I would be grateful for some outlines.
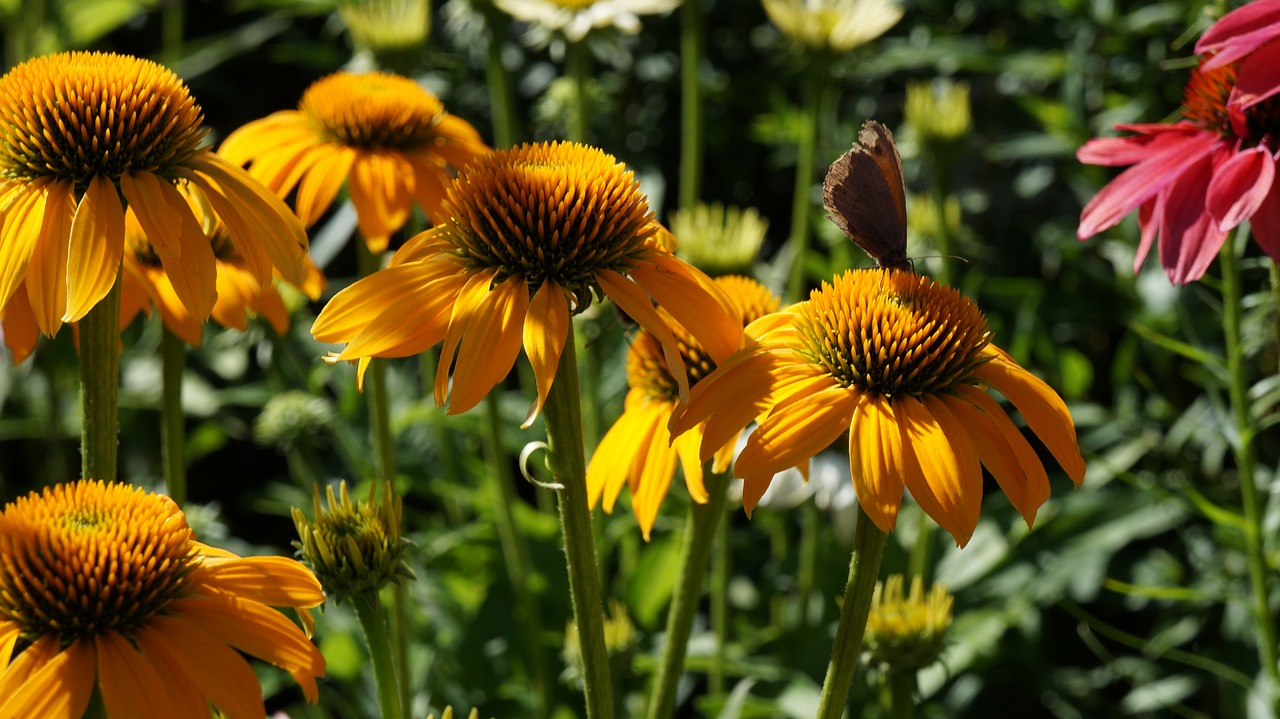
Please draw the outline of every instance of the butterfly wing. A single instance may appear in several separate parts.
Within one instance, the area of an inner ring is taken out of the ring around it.
[[[869,119],[861,128],[857,143],[831,165],[824,182],[823,202],[829,218],[856,244],[869,254],[882,268],[905,268],[909,266],[906,255],[906,227],[905,188],[901,161],[890,131],[878,122]]]

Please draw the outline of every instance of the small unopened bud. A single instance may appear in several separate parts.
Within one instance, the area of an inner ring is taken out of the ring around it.
[[[935,584],[926,597],[920,576],[913,577],[910,594],[903,598],[903,575],[892,575],[883,584],[877,583],[866,627],[865,646],[871,660],[886,665],[894,670],[918,670],[934,664],[945,645],[945,634],[951,623],[953,599],[943,583]]]
[[[301,553],[303,562],[314,572],[328,595],[338,602],[349,595],[375,592],[389,583],[416,578],[404,560],[404,549],[410,542],[401,536],[401,499],[385,484],[382,501],[376,501],[372,486],[368,500],[352,503],[345,482],[341,482],[337,497],[331,485],[326,488],[327,506],[322,508],[318,486],[313,493],[313,521],[308,521],[297,507],[291,512],[301,541],[293,544]]]

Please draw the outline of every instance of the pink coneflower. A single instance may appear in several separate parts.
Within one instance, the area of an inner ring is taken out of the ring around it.
[[[1196,45],[1195,50],[1200,55],[1213,55],[1204,65],[1204,70],[1211,70],[1241,59],[1237,81],[1229,104],[1245,109],[1263,101],[1280,91],[1280,41],[1280,0],[1257,0],[1227,14],[1205,33]]]
[[[1220,63],[1221,54],[1205,59],[1191,77],[1185,89],[1183,118],[1175,123],[1118,125],[1117,129],[1139,133],[1129,137],[1092,139],[1077,152],[1079,161],[1089,164],[1130,167],[1104,188],[1085,206],[1077,233],[1081,241],[1119,223],[1123,217],[1138,208],[1142,235],[1135,261],[1135,273],[1158,236],[1160,261],[1172,283],[1185,284],[1201,277],[1218,252],[1228,232],[1246,219],[1251,221],[1255,240],[1271,257],[1280,261],[1280,192],[1273,192],[1280,138],[1280,98],[1270,98],[1280,90],[1280,78],[1273,78],[1276,86],[1260,91],[1256,73],[1251,97],[1265,91],[1264,99],[1240,104],[1240,72],[1262,53],[1276,53],[1272,42],[1238,62]],[[1268,18],[1280,21],[1280,0],[1269,0],[1254,4],[1270,6],[1269,13],[1251,12],[1260,30],[1243,34],[1234,12],[1210,29],[1201,42],[1239,59],[1247,47],[1258,49],[1262,32],[1273,38],[1280,33],[1280,25],[1266,26]]]

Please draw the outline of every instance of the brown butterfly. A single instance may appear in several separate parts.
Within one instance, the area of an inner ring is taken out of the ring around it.
[[[870,255],[881,268],[909,269],[911,265],[906,255],[906,223],[905,190],[901,160],[889,130],[877,121],[867,120],[861,128],[857,142],[830,166],[823,185],[823,203],[829,218],[857,245]]]

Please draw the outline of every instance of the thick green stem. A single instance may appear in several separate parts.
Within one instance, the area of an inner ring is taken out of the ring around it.
[[[568,568],[569,587],[580,640],[587,719],[599,719],[612,716],[613,704],[609,662],[603,634],[603,608],[597,574],[587,495],[581,412],[574,334],[571,328],[544,409],[544,416],[548,437],[549,463],[554,480],[565,487],[557,494]]]
[[[688,641],[701,596],[708,562],[719,525],[725,509],[730,476],[726,473],[706,473],[705,482],[709,498],[706,504],[691,504],[686,523],[678,566],[678,579],[667,620],[665,642],[658,671],[651,691],[647,716],[651,719],[665,719],[673,715],[678,682],[682,673]]]
[[[1242,300],[1238,262],[1235,252],[1236,243],[1229,241],[1224,244],[1220,257],[1222,272],[1224,328],[1232,412],[1238,438],[1235,446],[1245,523],[1244,534],[1252,595],[1252,610],[1258,626],[1258,651],[1262,668],[1270,683],[1269,703],[1276,715],[1280,716],[1280,666],[1277,659],[1277,637],[1274,619],[1270,610],[1267,582],[1268,571],[1262,535],[1263,513],[1254,478],[1256,426],[1249,417],[1248,389],[1241,329]],[[1245,225],[1240,231],[1242,236],[1249,231]]]
[[[849,579],[846,588],[831,659],[824,682],[817,715],[818,719],[840,719],[845,709],[849,692],[859,659],[863,637],[875,587],[886,537],[858,504]]]
[[[715,642],[708,677],[708,689],[713,696],[723,694],[725,690],[726,649],[728,640],[728,594],[731,569],[731,563],[729,522],[726,520],[719,523],[717,542],[718,550],[714,554],[712,560],[711,600],[710,605],[710,620]]]
[[[378,596],[376,592],[365,592],[353,596],[352,601],[364,633],[374,670],[382,719],[399,719],[402,715],[392,650]]]
[[[187,486],[185,470],[185,418],[182,401],[182,382],[186,358],[185,342],[166,327],[162,331],[161,346],[162,368],[162,419],[161,430],[163,474],[167,493],[171,499],[180,506],[185,504],[187,496]]]
[[[702,165],[703,141],[700,69],[704,52],[704,42],[702,8],[699,0],[685,0],[681,8],[681,107],[682,135],[679,196],[680,209],[689,210],[698,202],[702,179]]]
[[[511,147],[515,143],[517,134],[517,121],[514,109],[514,97],[510,74],[503,63],[502,54],[505,38],[510,22],[509,17],[490,3],[482,4],[486,23],[489,30],[489,42],[487,50],[486,77],[491,106],[494,146],[500,149]]]
[[[82,472],[82,478],[114,482],[117,478],[118,430],[119,347],[120,343],[119,322],[121,281],[118,275],[114,285],[108,293],[79,323],[80,349]]]
[[[567,42],[566,69],[572,83],[574,90],[567,131],[567,139],[574,142],[583,143],[587,142],[590,115],[589,80],[590,51],[585,40],[576,42]]]
[[[915,706],[916,674],[914,669],[896,670],[891,668],[888,672],[888,680],[891,696],[891,715],[893,719],[913,719]]]
[[[827,75],[825,62],[816,58],[805,76],[804,89],[804,117],[797,149],[797,162],[790,233],[790,244],[792,260],[786,298],[790,301],[801,300],[805,287],[805,259],[809,244],[811,192],[813,180],[816,145],[824,90],[830,79]]]
[[[486,425],[483,439],[490,480],[496,525],[508,577],[516,603],[516,618],[522,630],[529,672],[534,685],[535,717],[546,717],[549,713],[553,688],[541,644],[542,622],[536,599],[529,581],[527,569],[530,565],[529,552],[525,538],[516,527],[513,509],[518,500],[512,484],[513,480],[509,458],[502,450],[499,394],[492,392],[486,396],[484,403]]]

